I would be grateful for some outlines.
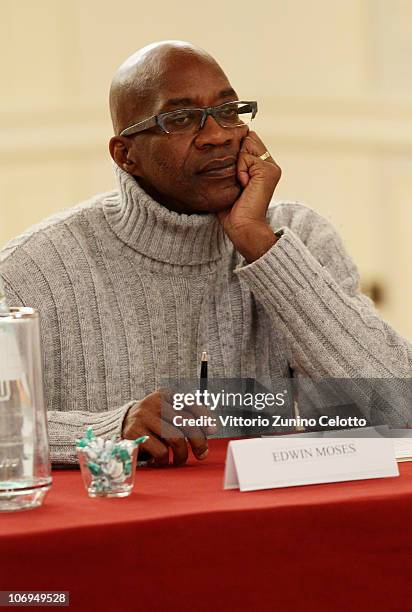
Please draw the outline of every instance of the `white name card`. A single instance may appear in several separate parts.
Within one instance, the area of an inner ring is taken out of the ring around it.
[[[238,488],[242,491],[247,491],[322,483],[336,482],[398,476],[399,472],[395,457],[393,442],[391,438],[308,438],[297,436],[281,436],[277,437],[250,439],[232,441],[228,444],[224,478],[224,489]]]

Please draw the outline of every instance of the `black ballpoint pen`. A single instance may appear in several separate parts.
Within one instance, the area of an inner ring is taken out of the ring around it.
[[[208,368],[208,359],[207,352],[203,350],[201,358],[200,380],[200,393],[201,391],[202,395],[207,388]]]

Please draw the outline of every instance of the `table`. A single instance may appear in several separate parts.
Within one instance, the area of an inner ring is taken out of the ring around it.
[[[186,467],[165,469],[137,468],[135,492],[126,499],[91,499],[87,496],[78,471],[54,471],[52,488],[42,508],[14,514],[0,514],[0,589],[5,590],[70,590],[72,610],[172,612],[293,611],[398,611],[412,609],[412,463],[400,464],[401,477],[242,493],[222,490],[223,472],[227,441],[211,440],[209,457],[203,462],[190,461]]]

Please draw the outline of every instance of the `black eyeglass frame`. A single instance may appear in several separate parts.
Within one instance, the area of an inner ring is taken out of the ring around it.
[[[221,125],[215,115],[223,107],[229,104],[237,103],[241,104],[250,105],[252,109],[252,114],[251,121],[256,116],[258,109],[257,101],[253,101],[233,100],[235,101],[226,102],[220,105],[200,108],[184,108],[155,115],[130,126],[124,129],[120,134],[120,136],[129,136],[157,126],[158,126],[167,134],[172,133],[166,129],[163,121],[166,117],[178,112],[187,111],[202,111],[203,114],[201,120],[199,130],[203,128],[207,118],[210,115]],[[237,126],[220,126],[226,128],[231,129],[242,126],[241,124]]]

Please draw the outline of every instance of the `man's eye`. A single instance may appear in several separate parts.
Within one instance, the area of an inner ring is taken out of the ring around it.
[[[180,114],[182,115],[173,116],[171,119],[169,116],[169,121],[175,125],[178,126],[183,126],[189,123],[193,120],[192,116],[188,114]]]
[[[220,113],[220,115],[227,118],[234,117],[238,115],[238,111],[237,107],[235,108],[231,108],[223,109]]]
[[[228,107],[220,110],[218,114],[219,119],[227,125],[237,125],[240,120],[239,115],[239,111],[238,107]]]
[[[199,118],[197,112],[188,112],[176,112],[176,114],[170,115],[165,118],[164,123],[165,128],[170,132],[175,132],[179,131],[190,130],[195,126]]]

